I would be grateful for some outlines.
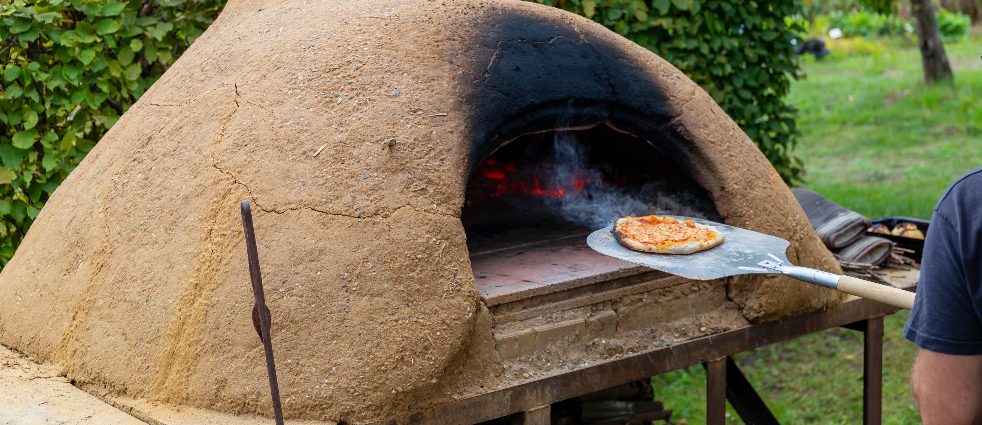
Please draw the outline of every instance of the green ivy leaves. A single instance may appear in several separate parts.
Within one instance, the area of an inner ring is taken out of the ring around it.
[[[5,68],[3,72],[3,76],[4,80],[8,82],[16,80],[20,74],[20,68],[15,65],[10,65]]]
[[[691,0],[533,0],[585,16],[652,50],[679,68],[709,93],[755,142],[783,178],[789,182],[799,182],[803,175],[802,162],[792,154],[797,135],[794,108],[785,103],[785,98],[798,69],[797,60],[792,51],[791,39],[800,31],[796,20],[784,19],[799,13],[799,4],[793,0],[768,2],[728,0],[722,1]]]
[[[117,21],[110,19],[102,19],[96,23],[94,27],[98,35],[104,35],[111,34],[119,30],[121,26]]]
[[[652,7],[660,14],[664,15],[668,13],[670,9],[671,5],[670,0],[652,0]]]
[[[37,129],[26,130],[20,131],[14,134],[12,138],[12,142],[13,146],[22,149],[27,149],[33,146],[34,142],[38,135]]]
[[[101,16],[115,16],[120,14],[126,7],[125,3],[119,2],[112,1],[106,2],[101,11]]]
[[[220,0],[50,0],[44,1],[0,0],[0,264],[6,263],[33,219],[53,191],[119,117],[174,61],[189,44],[207,28],[225,2]]]
[[[78,54],[78,58],[83,65],[89,65],[95,58],[97,52],[97,48],[86,48],[88,49],[81,50]]]

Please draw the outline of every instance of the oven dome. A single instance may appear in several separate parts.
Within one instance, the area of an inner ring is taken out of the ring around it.
[[[102,393],[231,412],[269,414],[264,358],[250,321],[252,301],[238,210],[239,199],[252,199],[284,407],[287,417],[356,422],[388,419],[467,394],[503,385],[506,366],[495,349],[491,317],[477,292],[460,217],[467,181],[479,162],[507,140],[555,125],[555,116],[575,97],[580,118],[614,122],[635,135],[658,131],[669,136],[664,149],[684,161],[725,222],[789,239],[791,259],[807,266],[838,270],[785,185],[755,146],[706,93],[664,60],[593,22],[553,8],[523,2],[335,1],[328,2],[231,0],[217,20],[117,123],[54,193],[0,278],[0,343],[62,368],[70,379]],[[726,294],[748,320],[763,321],[829,307],[840,299],[833,292],[780,278],[732,279]]]

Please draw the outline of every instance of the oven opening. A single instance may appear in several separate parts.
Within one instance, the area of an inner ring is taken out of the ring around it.
[[[468,183],[462,217],[471,256],[479,256],[504,250],[520,249],[545,244],[582,243],[589,232],[613,223],[616,218],[626,215],[675,214],[719,219],[714,206],[705,191],[692,180],[680,162],[671,160],[643,138],[616,130],[605,124],[598,124],[589,129],[550,131],[521,136],[496,150],[479,165]]]

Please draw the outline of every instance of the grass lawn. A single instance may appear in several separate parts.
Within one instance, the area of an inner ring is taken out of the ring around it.
[[[957,177],[982,164],[982,35],[977,31],[969,39],[945,46],[955,73],[955,86],[924,87],[919,52],[914,44],[888,43],[879,45],[882,51],[872,54],[853,54],[843,57],[834,54],[822,62],[809,61],[803,65],[807,77],[793,85],[790,102],[799,108],[800,142],[795,153],[804,160],[808,175],[805,185],[844,205],[868,216],[901,215],[930,218],[932,208],[946,187]]]
[[[808,172],[806,186],[815,189],[835,201],[871,217],[897,215],[927,218],[944,189],[957,177],[982,164],[982,36],[977,28],[969,39],[945,46],[955,71],[956,86],[923,87],[920,57],[915,45],[896,42],[873,42],[873,53],[836,53],[820,62],[808,60],[802,65],[808,77],[793,84],[791,102],[800,109],[799,124],[802,135],[796,153],[804,160]],[[862,403],[862,333],[837,328],[736,356],[737,362],[782,423],[847,424],[861,423]],[[908,376],[915,349],[900,335],[907,313],[900,313],[887,318],[885,327],[883,412],[885,424],[919,423],[919,419],[909,387]],[[705,374],[701,366],[653,377],[656,398],[675,411],[674,422],[696,424],[705,422]],[[729,415],[731,423],[742,423],[731,409]]]

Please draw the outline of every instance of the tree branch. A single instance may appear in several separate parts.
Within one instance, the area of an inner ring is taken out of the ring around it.
[[[9,38],[5,44],[1,49],[0,47],[0,57],[4,54],[14,45],[16,40],[13,37]]]

